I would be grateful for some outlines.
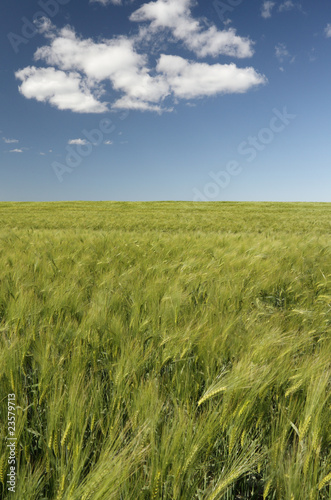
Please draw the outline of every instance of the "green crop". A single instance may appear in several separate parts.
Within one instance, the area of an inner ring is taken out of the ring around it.
[[[331,204],[267,203],[198,203],[178,202],[150,203],[72,202],[68,203],[0,203],[0,498],[18,500],[56,499],[61,500],[242,500],[326,500],[330,498],[330,441],[331,282]],[[16,394],[17,480],[15,493],[8,492],[7,403],[7,394]]]

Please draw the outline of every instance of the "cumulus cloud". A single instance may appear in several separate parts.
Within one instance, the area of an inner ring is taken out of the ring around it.
[[[297,2],[293,2],[292,0],[286,0],[278,5],[277,11],[280,12],[284,12],[296,9],[302,12],[303,12],[302,6],[301,4]],[[262,6],[261,15],[266,19],[271,17],[273,9],[275,8],[276,4],[276,2],[269,0],[267,0],[263,2]]]
[[[35,55],[35,60],[43,60],[50,65],[56,65],[62,70],[75,70],[84,73],[90,82],[101,82],[109,79],[115,90],[124,92],[129,100],[138,104],[131,109],[142,109],[142,102],[159,102],[168,92],[168,86],[166,81],[158,76],[151,76],[147,66],[147,56],[138,54],[134,46],[134,41],[125,37],[121,37],[96,43],[91,39],[80,40],[71,28],[67,27],[59,31],[58,36],[53,38],[50,45],[39,48]]]
[[[90,0],[90,3],[100,3],[100,4],[105,6],[109,4],[117,5],[121,5],[122,4],[122,0]]]
[[[286,61],[288,61],[291,63],[293,63],[295,59],[295,56],[292,56],[288,50],[286,44],[284,43],[280,43],[275,46],[275,54],[280,63],[282,63]]]
[[[192,0],[158,0],[144,4],[130,16],[130,20],[136,22],[149,22],[149,30],[155,32],[166,29],[170,30],[176,41],[182,41],[187,48],[195,52],[198,57],[225,55],[243,58],[253,56],[253,42],[249,39],[238,36],[233,28],[226,30],[220,31],[213,25],[207,28],[200,21],[193,18],[191,12]]]
[[[21,149],[14,149],[9,151],[11,153],[23,153],[23,150]]]
[[[274,1],[273,1],[268,0],[263,2],[261,14],[263,18],[270,18],[274,7],[276,5]]]
[[[68,144],[71,145],[85,145],[87,144],[87,140],[85,139],[77,138],[79,139],[72,139],[68,141]]]
[[[3,137],[3,141],[8,144],[14,143],[18,143],[19,141],[16,139],[10,139]]]
[[[142,56],[136,53],[133,45],[133,41],[125,37],[106,40],[96,43],[90,38],[84,40],[79,38],[71,27],[68,26],[58,31],[52,38],[50,45],[39,48],[35,54],[35,60],[43,60],[50,65],[55,65],[64,70],[74,69],[83,72],[92,79],[100,81],[110,77],[125,68],[133,68],[142,63]]]
[[[280,13],[281,12],[288,11],[294,9],[302,10],[302,7],[300,3],[293,2],[292,0],[287,0],[280,4],[278,9]]]
[[[200,20],[195,20],[191,14],[192,0],[159,0],[141,5],[129,18],[136,22],[143,22],[138,34],[130,37],[120,36],[96,41],[91,38],[81,38],[70,25],[58,30],[52,23],[44,23],[42,33],[48,42],[36,50],[34,57],[35,61],[48,67],[29,66],[16,72],[16,77],[22,82],[18,89],[27,98],[49,103],[61,110],[69,110],[80,113],[103,113],[111,109],[127,109],[158,112],[169,111],[173,109],[170,99],[189,99],[226,93],[245,92],[252,88],[265,83],[266,79],[251,67],[239,68],[234,64],[210,64],[197,62],[178,57],[158,53],[156,65],[151,66],[146,51],[146,44],[157,44],[160,34],[167,35],[170,31],[174,40],[181,41],[194,53],[199,57],[223,55],[241,58],[253,56],[253,42],[236,34],[234,29],[219,31],[214,25],[208,26]],[[113,92],[112,104],[103,101],[107,82]]]
[[[179,56],[165,55],[161,55],[157,66],[157,70],[165,74],[172,90],[175,96],[184,99],[189,99],[228,93],[242,93],[255,86],[266,83],[266,78],[258,73],[251,67],[241,69],[234,64],[216,64],[210,65],[205,63],[191,62]]]
[[[330,38],[331,36],[331,23],[328,23],[325,29],[325,34],[327,38]]]
[[[19,90],[25,97],[29,99],[33,98],[41,102],[47,102],[61,110],[71,110],[78,113],[103,113],[108,109],[106,104],[100,102],[95,98],[79,73],[59,71],[52,67],[46,68],[37,68],[33,66],[29,66],[15,73],[16,78],[22,81]]]
[[[279,61],[283,63],[284,59],[288,58],[290,55],[287,49],[286,44],[282,43],[279,43],[279,44],[275,46],[275,54]]]
[[[170,110],[161,106],[156,104],[152,104],[149,102],[138,99],[133,98],[127,95],[125,95],[119,99],[114,102],[113,107],[115,109],[127,109],[139,111],[153,111],[159,113],[166,111],[170,111]]]

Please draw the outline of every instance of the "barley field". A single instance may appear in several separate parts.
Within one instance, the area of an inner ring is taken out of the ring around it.
[[[267,203],[194,203],[182,202],[146,203],[70,202],[62,203],[0,203],[0,435],[0,498],[18,500],[52,499],[61,500],[325,500],[331,498],[330,420],[331,302],[331,204]],[[15,493],[8,491],[7,394],[16,395],[17,480]]]

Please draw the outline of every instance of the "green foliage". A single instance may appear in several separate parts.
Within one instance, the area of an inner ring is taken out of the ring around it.
[[[330,399],[331,253],[330,247],[331,207],[327,204],[226,203],[0,203],[0,435],[0,499],[33,500],[51,499],[64,500],[227,500],[244,499],[325,500],[330,498]],[[16,493],[7,492],[4,478],[7,473],[6,422],[6,395],[13,392],[17,395],[17,456],[19,468]]]

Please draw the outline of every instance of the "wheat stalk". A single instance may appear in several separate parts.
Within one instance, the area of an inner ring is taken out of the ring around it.
[[[266,484],[263,494],[263,500],[265,500],[266,499],[268,495],[272,484],[272,480],[269,480]]]
[[[237,479],[241,475],[241,471],[234,471],[233,473],[228,476],[225,480],[221,481],[217,487],[214,491],[208,498],[208,500],[213,500],[217,497]]]
[[[320,482],[318,485],[318,489],[319,491],[327,485],[331,480],[331,472],[325,476]]]
[[[303,382],[302,380],[299,380],[296,384],[291,387],[285,392],[285,396],[286,398],[288,397],[295,392],[302,386]]]
[[[228,388],[224,387],[221,387],[219,388],[206,393],[198,402],[198,406],[199,406],[208,400],[221,392],[227,391],[225,390]]]
[[[69,422],[66,427],[65,432],[61,441],[61,446],[63,447],[65,444],[69,434],[71,427],[71,422]]]
[[[192,461],[194,457],[199,449],[199,446],[197,445],[195,445],[191,453],[185,463],[183,469],[183,474],[185,474],[185,473]]]
[[[155,482],[156,482],[153,494],[153,500],[155,500],[157,498],[159,490],[159,485],[160,481],[161,473],[159,470],[158,473],[156,475]]]
[[[6,460],[6,456],[4,455],[2,455],[0,462],[0,481],[4,486],[4,481],[6,469],[5,466]]]
[[[310,425],[311,420],[311,416],[309,416],[305,421],[300,431],[300,428],[299,430],[300,440],[303,440],[307,432]]]
[[[230,456],[234,447],[237,436],[238,429],[237,427],[233,427],[230,434],[229,445],[229,452]]]

